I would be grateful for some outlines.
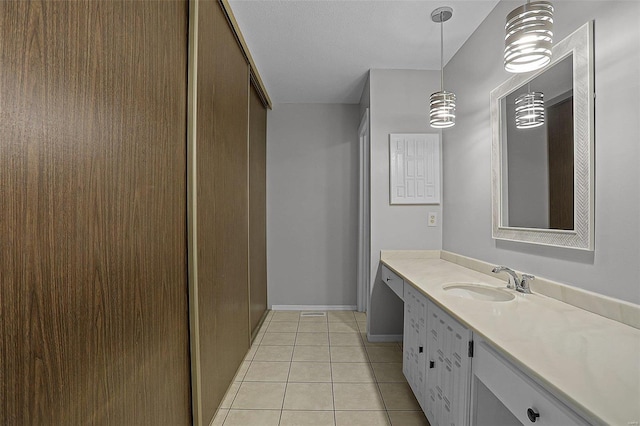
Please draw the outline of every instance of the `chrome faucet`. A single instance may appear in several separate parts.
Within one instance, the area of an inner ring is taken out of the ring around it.
[[[527,294],[531,294],[529,282],[536,278],[532,275],[526,274],[522,274],[522,278],[520,279],[515,271],[510,268],[503,266],[497,266],[492,269],[492,272],[497,274],[501,272],[507,272],[510,276],[507,286],[507,288],[515,288],[516,291]],[[511,284],[513,279],[513,285]]]

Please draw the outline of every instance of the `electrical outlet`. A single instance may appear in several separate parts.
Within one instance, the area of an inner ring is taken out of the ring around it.
[[[435,212],[429,212],[428,215],[428,225],[429,227],[433,227],[437,226],[437,213]]]

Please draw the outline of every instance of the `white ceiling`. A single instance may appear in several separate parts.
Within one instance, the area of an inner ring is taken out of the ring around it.
[[[440,28],[430,17],[432,11],[441,5],[454,8],[453,18],[444,24],[445,63],[452,57],[496,5],[498,0],[442,1],[423,0],[417,1],[337,0],[230,0],[230,4],[268,92],[274,103],[358,103],[364,86],[367,70],[372,69],[413,69],[440,70]]]

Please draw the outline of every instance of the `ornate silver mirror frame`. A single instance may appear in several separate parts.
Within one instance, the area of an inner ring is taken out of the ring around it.
[[[541,70],[534,73],[518,74],[506,81],[491,92],[492,150],[492,235],[494,239],[507,240],[593,251],[594,247],[594,105],[593,22],[588,22],[563,40],[553,47],[553,57],[551,63]],[[563,59],[573,54],[574,170],[574,228],[570,230],[527,228],[503,226],[502,212],[503,194],[503,160],[501,147],[503,142],[502,106],[502,98],[529,82]]]

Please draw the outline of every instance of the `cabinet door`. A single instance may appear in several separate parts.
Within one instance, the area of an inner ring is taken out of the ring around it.
[[[424,411],[426,377],[425,373],[426,363],[426,345],[427,301],[426,297],[414,289],[410,285],[405,284],[404,294],[405,298],[404,332],[403,345],[403,371],[412,390]]]
[[[470,360],[468,352],[469,343],[471,339],[471,332],[434,304],[429,301],[428,308],[427,332],[428,338],[428,357],[426,361],[429,367],[433,361],[433,368],[428,369],[425,388],[426,398],[425,411],[432,425],[468,425],[468,414],[470,386]]]
[[[439,343],[439,323],[437,313],[432,310],[432,305],[430,302],[428,306],[427,331],[427,353],[426,362],[427,366],[426,375],[425,400],[425,413],[431,424],[435,426],[437,419],[437,412],[439,393],[437,387],[437,367],[441,364],[438,359]]]
[[[414,374],[415,370],[414,366],[416,341],[415,343],[416,334],[415,317],[415,292],[410,285],[405,284],[404,295],[405,293],[404,322],[403,345],[403,372],[411,388],[414,389],[415,385]]]
[[[414,379],[416,383],[415,395],[424,412],[425,408],[426,396],[427,343],[427,316],[428,312],[427,307],[427,298],[423,295],[418,293],[416,297],[415,306],[416,318],[415,316],[416,330],[416,344],[417,348],[416,355],[415,375]]]
[[[540,416],[535,421],[536,425],[559,425],[568,426],[589,424],[587,422],[512,364],[485,342],[480,342],[477,346],[477,353],[473,369],[475,379],[474,424],[495,424],[505,418],[504,411],[512,412],[512,424],[530,424],[529,409]],[[478,404],[478,396],[483,397],[479,392],[490,393],[498,405],[493,407],[493,411],[489,412],[487,406]],[[478,386],[478,382],[482,382],[483,386]]]

